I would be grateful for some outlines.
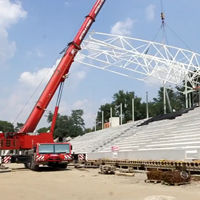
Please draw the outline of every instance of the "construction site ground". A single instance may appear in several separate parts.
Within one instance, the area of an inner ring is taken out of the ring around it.
[[[106,175],[99,174],[99,169],[89,169],[81,168],[79,169],[71,167],[65,170],[54,171],[49,168],[45,168],[37,172],[32,171],[24,168],[24,166],[20,164],[11,164],[7,165],[13,170],[7,173],[0,173],[0,195],[2,200],[58,200],[64,199],[75,200],[200,200],[200,181],[192,181],[191,184],[176,186],[172,186],[150,183],[145,183],[146,175],[145,173],[135,173],[135,176],[128,176]]]

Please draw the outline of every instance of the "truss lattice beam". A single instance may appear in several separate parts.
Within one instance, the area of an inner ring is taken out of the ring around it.
[[[198,80],[197,82],[197,77],[200,76],[200,54],[184,49],[164,44],[140,39],[122,36],[103,33],[97,32],[92,32],[89,36],[82,44],[82,50],[76,60],[80,63],[103,70],[107,71],[131,78],[140,80],[144,81],[148,81],[150,77],[160,80],[162,84],[167,84],[165,83],[180,85],[186,78],[188,82],[189,81],[193,88],[200,86]]]

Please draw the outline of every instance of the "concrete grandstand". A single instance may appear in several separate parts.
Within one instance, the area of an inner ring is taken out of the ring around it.
[[[199,111],[200,113],[200,108],[198,107],[192,109],[187,112],[183,112],[182,115],[178,116],[174,119],[165,119],[152,122],[146,125],[138,126],[145,123],[146,120],[142,120],[125,124],[117,127],[105,129],[99,131],[93,132],[74,138],[71,142],[73,146],[73,151],[76,153],[86,153],[88,159],[113,159],[146,160],[191,160],[200,159],[200,128],[199,124],[200,118]]]

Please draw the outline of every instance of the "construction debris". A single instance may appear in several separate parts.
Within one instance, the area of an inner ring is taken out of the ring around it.
[[[116,167],[109,165],[101,165],[100,168],[100,173],[103,174],[115,174],[116,168]]]
[[[5,166],[0,164],[0,173],[11,172],[11,169],[7,167],[5,167]]]
[[[185,184],[190,183],[191,178],[189,174],[188,173],[184,171],[180,171],[176,170],[176,171],[169,172],[165,172],[163,173],[162,182],[163,184],[174,185],[181,185]]]
[[[145,180],[145,182],[162,183],[162,184],[171,185],[181,185],[190,183],[191,178],[190,176],[187,172],[183,171],[179,171],[177,170],[173,171],[169,171],[165,172],[157,170],[154,170],[147,172],[147,180]]]
[[[161,182],[163,174],[163,171],[157,170],[152,170],[148,172],[147,173],[147,180],[152,181],[160,181]]]
[[[115,175],[122,176],[130,176],[131,177],[135,175],[134,173],[127,172],[123,172],[117,171],[116,170]]]

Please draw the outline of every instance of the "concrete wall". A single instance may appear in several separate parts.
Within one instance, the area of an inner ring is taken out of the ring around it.
[[[164,150],[140,151],[136,151],[114,152],[96,153],[88,153],[87,155],[88,159],[120,159],[139,160],[188,160],[193,158],[187,158],[186,155],[186,151],[182,149],[176,149],[174,150]],[[200,149],[197,149],[197,152],[196,159],[200,159]]]

